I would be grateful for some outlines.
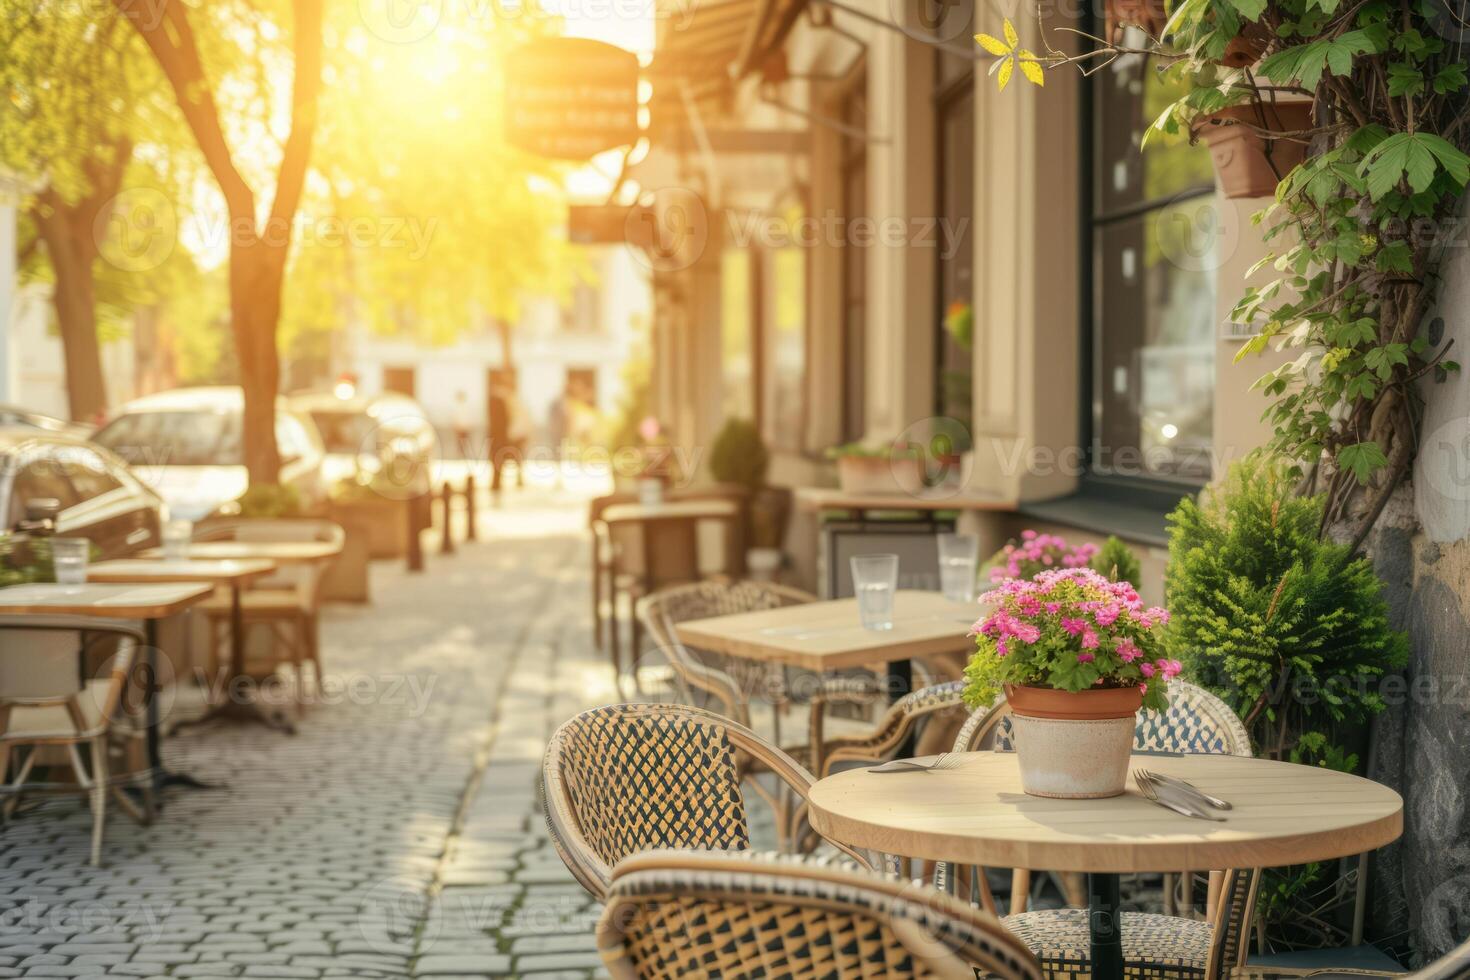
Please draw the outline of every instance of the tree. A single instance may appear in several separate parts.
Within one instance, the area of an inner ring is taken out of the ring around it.
[[[268,217],[262,226],[256,212],[256,193],[244,175],[225,135],[215,94],[218,81],[206,73],[191,8],[183,4],[139,5],[130,0],[113,0],[118,11],[139,33],[156,59],[225,202],[228,224],[230,323],[244,397],[243,458],[252,483],[276,483],[281,462],[274,432],[275,403],[279,387],[278,327],[293,225],[305,181],[316,123],[321,76],[323,13],[321,0],[291,0],[291,48],[293,68],[289,129],[276,170],[275,191]]]

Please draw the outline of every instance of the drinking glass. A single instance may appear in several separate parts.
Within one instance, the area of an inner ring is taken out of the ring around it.
[[[56,583],[68,585],[80,585],[86,583],[90,541],[84,538],[53,538],[51,543]]]
[[[187,561],[193,526],[192,521],[185,519],[171,519],[165,523],[162,533],[162,548],[165,560],[172,561]]]
[[[946,533],[938,535],[938,554],[941,591],[948,600],[959,602],[973,602],[976,595],[979,553],[979,541],[976,535]]]
[[[895,554],[855,555],[850,559],[853,581],[863,627],[872,630],[887,630],[893,627],[894,598],[898,579],[899,557]]]

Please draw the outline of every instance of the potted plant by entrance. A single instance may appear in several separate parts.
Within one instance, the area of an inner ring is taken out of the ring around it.
[[[1102,798],[1123,793],[1138,709],[1166,709],[1168,681],[1180,672],[1180,664],[1160,655],[1160,631],[1169,619],[1165,609],[1145,606],[1130,582],[1114,582],[1091,568],[1076,567],[1043,572],[1031,580],[1009,579],[984,597],[992,611],[972,628],[978,647],[966,669],[966,700],[973,706],[989,705],[1003,689],[1012,712],[1012,731],[1025,793],[1060,798]]]
[[[754,422],[736,417],[726,423],[713,444],[709,460],[710,475],[719,483],[739,487],[745,491],[748,529],[746,569],[754,578],[772,580],[784,563],[783,545],[791,508],[791,494],[789,489],[767,485],[767,477],[770,461],[770,452]]]

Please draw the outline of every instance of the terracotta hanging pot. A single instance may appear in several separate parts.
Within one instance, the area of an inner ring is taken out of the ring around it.
[[[1126,25],[1134,25],[1140,27],[1152,37],[1159,38],[1169,18],[1163,0],[1107,0],[1105,8],[1105,37],[1111,43],[1121,43]]]
[[[1142,688],[1096,688],[1079,692],[1007,685],[1005,689],[1023,789],[1029,795],[1054,798],[1085,799],[1122,795],[1126,785],[1137,714],[1142,702]]]
[[[1219,62],[1224,66],[1230,68],[1244,68],[1253,65],[1263,57],[1268,49],[1273,34],[1268,26],[1257,22],[1248,22],[1242,26],[1240,33],[1230,40]]]
[[[1282,178],[1305,159],[1308,145],[1299,141],[1265,137],[1253,127],[1262,127],[1278,133],[1300,132],[1312,129],[1311,103],[1303,101],[1233,106],[1197,120],[1194,129],[1195,135],[1204,139],[1209,148],[1225,197],[1233,199],[1272,196]]]

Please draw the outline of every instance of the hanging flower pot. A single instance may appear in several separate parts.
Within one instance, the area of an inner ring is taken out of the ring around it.
[[[1160,657],[1158,632],[1169,620],[1165,609],[1145,606],[1129,582],[1114,582],[1088,567],[1047,570],[1029,580],[1008,579],[986,594],[983,601],[994,610],[972,629],[978,648],[966,669],[966,701],[975,707],[991,703],[1000,689],[1006,694],[1023,790],[1030,795],[1060,798],[1103,798],[1124,792],[1138,709],[1166,709],[1168,681],[1180,671],[1180,663]]]
[[[1303,132],[1312,129],[1311,103],[1300,101],[1238,105],[1232,106],[1202,118],[1195,123],[1195,135],[1203,138],[1208,146],[1225,196],[1232,199],[1271,196],[1282,178],[1306,158],[1307,145],[1299,140],[1270,138],[1258,131],[1258,127],[1277,133]]]
[[[1096,688],[1075,692],[1035,687],[1005,685],[1005,691],[1012,715],[1013,740],[1018,757],[1023,790],[1030,795],[1058,798],[1100,798],[1121,795],[1125,790],[1136,719],[1144,695],[1140,687]]]
[[[1107,0],[1105,8],[1105,38],[1111,43],[1117,44],[1123,41],[1125,28],[1129,25],[1137,26],[1154,38],[1160,38],[1169,18],[1163,0]]]
[[[918,494],[924,489],[922,461],[916,453],[882,450],[868,450],[853,445],[829,450],[829,456],[836,460],[840,490],[850,494]]]

